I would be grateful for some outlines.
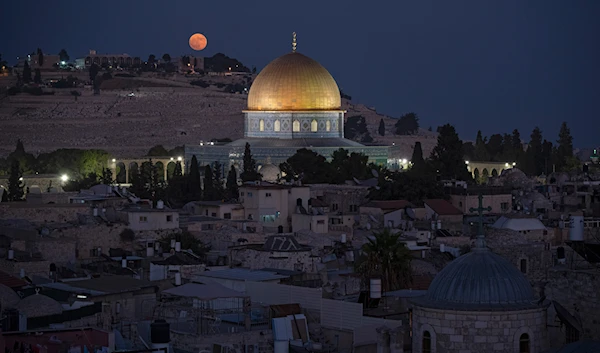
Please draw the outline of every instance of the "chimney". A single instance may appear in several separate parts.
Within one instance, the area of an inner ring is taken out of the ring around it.
[[[121,267],[123,268],[127,268],[127,257],[128,256],[124,255],[122,257],[121,263]]]

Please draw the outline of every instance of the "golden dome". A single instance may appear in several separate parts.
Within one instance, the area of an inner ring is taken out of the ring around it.
[[[300,53],[292,52],[276,59],[267,65],[255,79],[250,89],[248,97],[248,111],[291,111],[324,110],[341,110],[341,100],[339,88],[330,73],[316,61]]]

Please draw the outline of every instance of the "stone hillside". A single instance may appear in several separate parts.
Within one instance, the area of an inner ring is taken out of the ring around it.
[[[94,148],[107,150],[116,157],[137,157],[145,154],[150,147],[161,144],[168,148],[186,144],[194,144],[215,138],[226,138],[236,139],[243,136],[243,110],[246,104],[246,94],[223,93],[223,85],[248,82],[245,76],[229,77],[205,77],[204,81],[212,85],[206,89],[188,84],[193,79],[180,76],[166,77],[119,78],[105,82],[100,95],[94,96],[89,87],[78,89],[83,95],[76,99],[70,93],[71,89],[54,89],[55,95],[39,96],[20,94],[0,99],[0,156],[5,156],[13,150],[17,139],[22,138],[27,150],[33,153],[42,153],[61,148]],[[394,120],[362,105],[344,101],[344,107],[348,112],[348,116],[361,115],[365,117],[375,144],[395,145],[402,146],[399,158],[410,158],[414,144],[419,139],[422,143],[425,156],[429,154],[436,142],[436,135],[424,130],[417,136],[393,136]],[[377,132],[381,117],[386,123],[387,131],[383,138]],[[129,97],[130,92],[136,96]]]

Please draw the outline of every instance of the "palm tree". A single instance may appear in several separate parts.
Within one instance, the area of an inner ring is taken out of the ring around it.
[[[360,274],[365,285],[372,278],[381,278],[383,290],[388,291],[403,288],[411,282],[411,253],[404,243],[399,242],[400,232],[393,234],[387,228],[380,232],[373,232],[374,239],[368,238],[368,243],[364,244],[362,248],[362,254],[356,264],[356,272]]]

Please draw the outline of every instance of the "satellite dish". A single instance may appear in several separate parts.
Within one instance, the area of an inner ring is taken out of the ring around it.
[[[413,209],[407,206],[405,209],[405,211],[408,217],[412,219],[412,220],[416,219],[416,216]]]
[[[353,177],[354,182],[358,185],[362,184],[361,183],[357,178]]]
[[[371,172],[374,177],[378,178],[379,176],[379,174],[377,170],[376,169],[372,169]]]
[[[40,230],[40,236],[49,236],[50,234],[50,230],[48,228],[44,227]]]

